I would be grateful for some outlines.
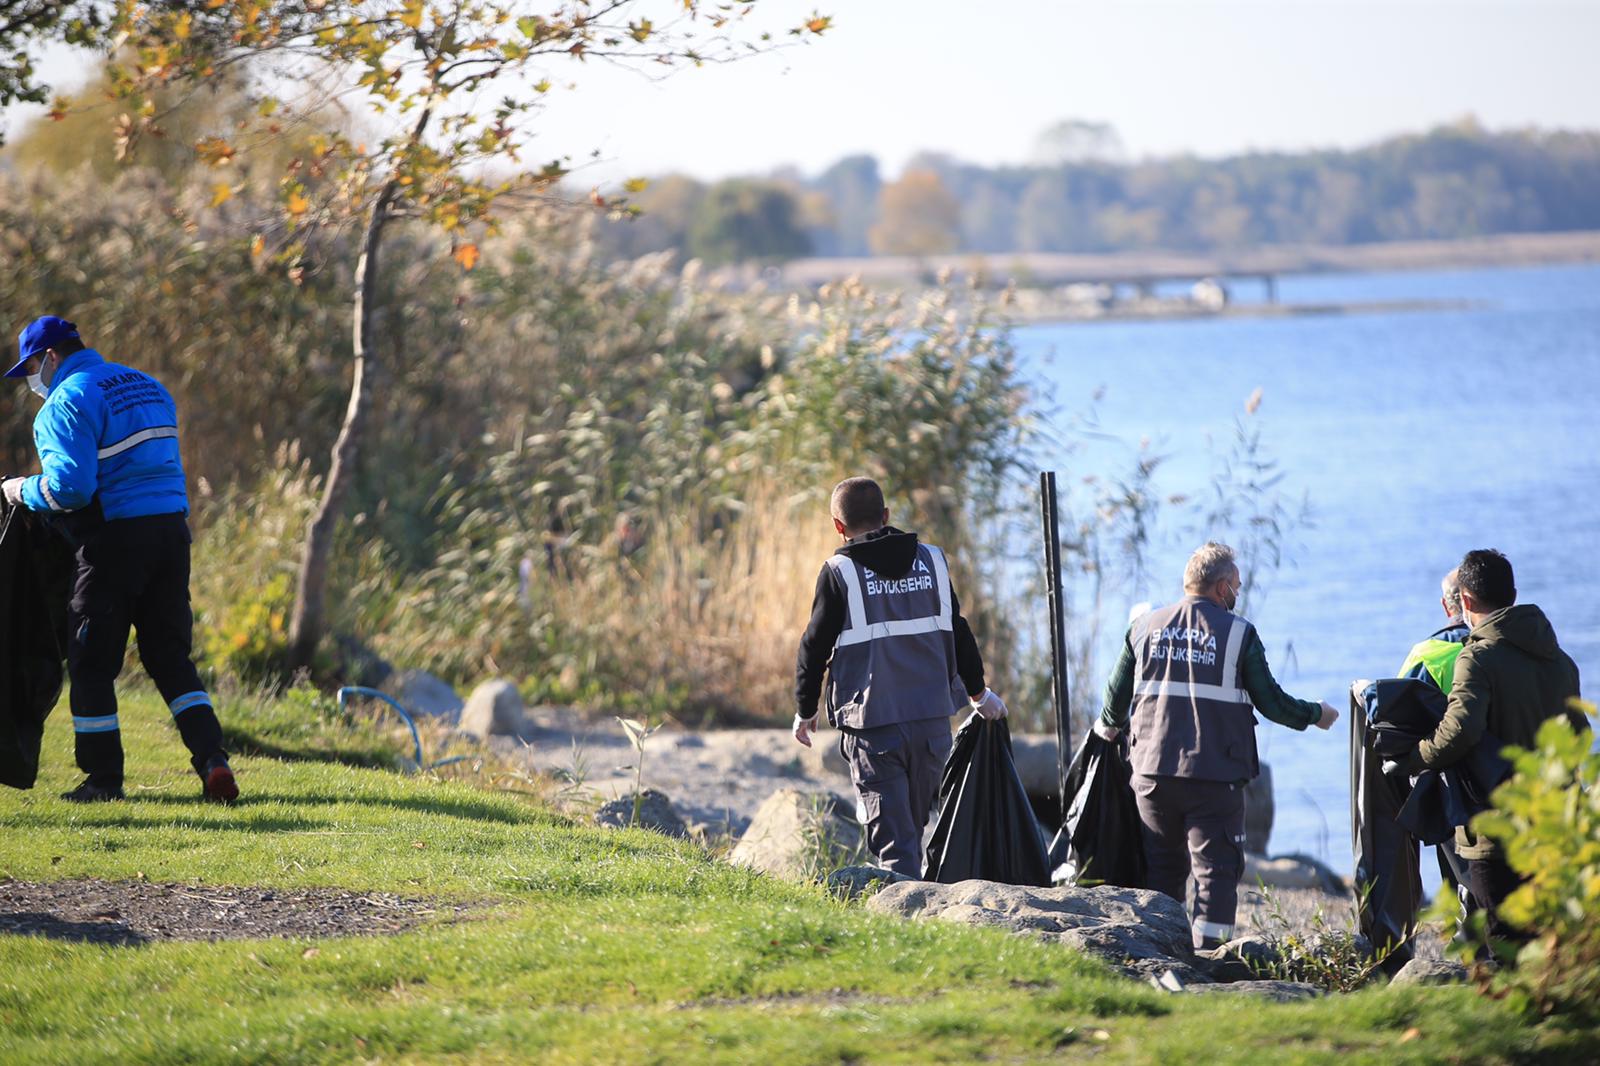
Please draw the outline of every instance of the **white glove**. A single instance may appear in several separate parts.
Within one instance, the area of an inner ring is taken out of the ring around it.
[[[792,731],[795,740],[800,744],[809,748],[812,744],[811,738],[817,727],[818,720],[816,714],[809,718],[801,718],[797,712],[793,722]]]
[[[1008,713],[1006,706],[999,696],[986,688],[981,696],[974,698],[969,698],[970,705],[975,713],[988,720],[993,720],[1005,717]]]
[[[23,499],[22,494],[25,478],[15,477],[6,480],[0,484],[0,491],[6,503],[14,507],[23,507]]]
[[[1092,731],[1095,735],[1108,742],[1115,742],[1120,735],[1121,730],[1105,723],[1097,718],[1092,727]]]
[[[1329,730],[1339,718],[1340,712],[1326,701],[1321,701],[1322,715],[1314,724],[1322,730]]]

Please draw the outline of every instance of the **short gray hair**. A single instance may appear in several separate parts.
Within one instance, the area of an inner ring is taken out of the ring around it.
[[[1452,617],[1460,617],[1462,613],[1461,593],[1459,577],[1459,568],[1455,568],[1446,574],[1441,582],[1441,596],[1448,611]]]
[[[1229,576],[1237,567],[1234,550],[1226,544],[1209,541],[1196,549],[1187,562],[1184,573],[1184,589],[1193,593],[1201,592]]]

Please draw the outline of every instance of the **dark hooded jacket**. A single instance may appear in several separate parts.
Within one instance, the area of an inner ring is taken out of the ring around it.
[[[1506,744],[1532,749],[1539,727],[1550,717],[1564,715],[1576,730],[1589,730],[1587,719],[1567,703],[1580,694],[1578,668],[1560,648],[1549,620],[1537,606],[1523,603],[1492,612],[1474,626],[1455,665],[1454,680],[1443,720],[1430,738],[1422,741],[1411,769],[1447,769],[1467,758],[1487,731]],[[1464,859],[1486,859],[1498,854],[1494,843],[1463,826],[1457,832],[1457,850]]]
[[[834,567],[824,564],[817,579],[810,620],[800,642],[796,668],[795,693],[797,712],[803,719],[815,716],[828,666],[847,620],[847,594]],[[918,535],[888,526],[845,542],[836,552],[891,581],[907,576],[918,559]],[[952,624],[957,673],[969,696],[982,694],[986,687],[983,662],[975,640],[952,587]],[[947,709],[930,709],[930,715],[950,714]]]

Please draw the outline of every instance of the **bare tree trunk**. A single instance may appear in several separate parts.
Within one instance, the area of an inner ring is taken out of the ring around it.
[[[396,185],[392,180],[381,192],[369,216],[356,269],[353,311],[353,375],[347,411],[331,454],[331,461],[319,507],[307,530],[289,632],[288,665],[292,671],[309,668],[323,631],[326,582],[334,536],[365,439],[370,406],[369,363],[377,360],[369,346],[374,324],[378,270],[378,255]]]
[[[366,425],[371,403],[368,388],[369,361],[376,365],[376,356],[367,346],[373,332],[377,293],[378,257],[382,239],[400,183],[396,175],[384,184],[370,212],[355,273],[352,333],[353,379],[345,417],[331,454],[330,467],[317,513],[308,527],[289,632],[288,667],[294,671],[310,668],[323,632],[327,572],[336,529],[366,434]],[[412,146],[420,142],[430,120],[432,106],[422,109],[409,139]]]

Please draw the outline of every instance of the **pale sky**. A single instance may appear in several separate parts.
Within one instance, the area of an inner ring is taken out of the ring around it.
[[[1428,0],[1185,0],[764,0],[768,20],[796,23],[815,9],[834,16],[834,29],[810,45],[721,67],[687,71],[658,82],[596,66],[551,68],[558,82],[578,77],[577,91],[552,95],[551,106],[538,122],[537,158],[600,149],[604,160],[587,170],[596,180],[679,171],[705,178],[764,172],[787,163],[813,174],[847,153],[874,153],[891,175],[915,152],[932,149],[988,165],[1028,161],[1039,130],[1062,117],[1109,121],[1135,156],[1357,146],[1394,133],[1421,130],[1471,113],[1490,128],[1528,126],[1600,129],[1600,0],[1503,0],[1469,3]]]

